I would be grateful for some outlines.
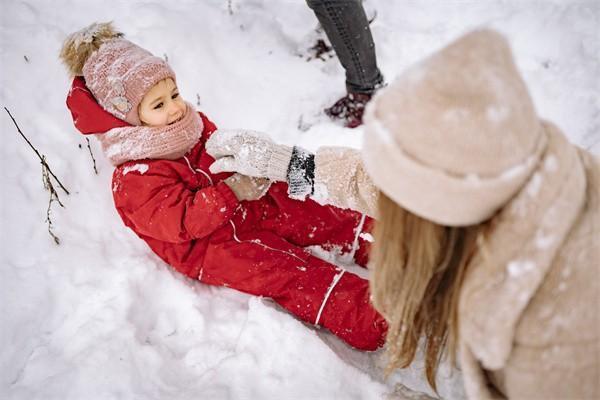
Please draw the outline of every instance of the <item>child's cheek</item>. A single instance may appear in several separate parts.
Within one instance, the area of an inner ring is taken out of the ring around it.
[[[186,105],[184,100],[180,97],[179,96],[177,103],[181,110],[182,111],[185,113],[186,109]]]
[[[161,112],[157,112],[155,115],[156,125],[160,126],[168,124],[168,116],[166,112],[162,111]]]

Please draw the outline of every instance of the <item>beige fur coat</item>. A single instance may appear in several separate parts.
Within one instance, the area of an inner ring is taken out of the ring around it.
[[[472,400],[501,397],[528,399],[573,398],[600,398],[600,161],[590,154],[570,144],[554,125],[543,123],[547,143],[545,153],[522,189],[490,220],[491,228],[469,267],[460,297],[460,362],[467,394]],[[352,208],[376,217],[377,189],[365,171],[358,150],[338,148],[322,148],[316,154],[315,196],[317,200],[345,208]]]

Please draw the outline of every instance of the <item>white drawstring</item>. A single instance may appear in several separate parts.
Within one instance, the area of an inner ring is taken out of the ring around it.
[[[193,169],[189,160],[186,156],[183,156],[184,160],[185,159],[190,170],[195,173],[194,169]]]
[[[193,168],[189,160],[186,156],[182,157],[185,159],[188,166],[191,171],[195,173],[198,172],[202,173],[209,181],[211,186],[213,185],[213,183],[212,179],[206,172],[201,169],[197,168]]]
[[[356,229],[356,233],[355,236],[350,253],[350,257],[353,258],[358,248],[359,244],[359,237],[362,232],[366,218],[366,214],[363,213],[360,221]]]
[[[203,174],[209,181],[211,186],[213,185],[213,182],[210,176],[204,171],[200,169],[197,169],[195,170]]]
[[[331,293],[342,277],[346,271],[346,270],[342,269],[340,273],[335,275],[333,279],[332,284],[330,285],[318,312],[316,319],[314,323],[315,326],[318,326],[321,316],[322,313]]]

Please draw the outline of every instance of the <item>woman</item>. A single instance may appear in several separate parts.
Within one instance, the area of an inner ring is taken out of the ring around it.
[[[469,398],[599,398],[600,321],[599,202],[600,165],[596,157],[570,144],[556,126],[539,119],[504,38],[495,32],[484,30],[470,33],[415,66],[375,97],[367,111],[363,151],[335,148],[320,149],[314,156],[297,148],[276,145],[266,137],[250,132],[222,132],[206,146],[218,159],[212,170],[236,170],[247,175],[273,177],[283,156],[290,160],[287,172],[291,196],[307,195],[342,207],[353,208],[378,218],[372,261],[374,272],[371,285],[374,304],[389,322],[388,342],[391,369],[410,365],[420,339],[425,340],[426,372],[430,384],[435,387],[435,371],[443,355],[458,356]]]

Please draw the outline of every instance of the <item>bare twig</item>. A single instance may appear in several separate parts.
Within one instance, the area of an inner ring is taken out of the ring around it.
[[[12,115],[8,109],[5,106],[4,108],[11,118],[19,133],[33,150],[40,160],[42,168],[42,179],[44,187],[50,194],[46,215],[46,221],[48,225],[48,232],[58,246],[60,243],[60,239],[52,232],[53,224],[51,218],[51,211],[52,203],[57,202],[62,207],[64,207],[52,182],[52,178],[57,182],[62,190],[69,196],[69,192],[51,170],[46,160],[46,156],[42,154],[37,150],[23,133]]]
[[[46,221],[48,224],[48,231],[51,236],[56,244],[59,245],[61,240],[54,234],[52,230],[53,224],[50,216],[52,203],[55,201],[62,207],[64,208],[64,206],[60,200],[56,191],[51,181],[49,173],[49,169],[47,167],[47,163],[43,162],[42,167],[42,177],[44,188],[50,192],[50,196],[46,213]],[[44,161],[45,161],[45,156],[43,156]]]
[[[52,176],[59,185],[62,190],[68,195],[70,194],[69,192],[51,170],[47,163],[46,163],[45,159],[22,132],[14,118],[8,109],[4,107],[5,110],[11,118],[19,133],[33,150],[40,160],[41,163],[48,169],[48,173]]]
[[[196,94],[196,104],[199,108],[201,104],[201,100],[199,94]]]
[[[86,137],[87,145],[88,150],[93,162],[93,168],[95,172],[96,176],[98,173],[97,167],[96,165],[96,161],[92,152],[90,144],[89,138]]]

